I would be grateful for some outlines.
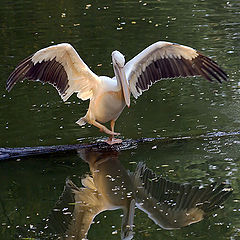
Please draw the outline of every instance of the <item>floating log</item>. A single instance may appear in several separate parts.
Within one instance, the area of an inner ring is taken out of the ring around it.
[[[112,150],[116,150],[118,151],[131,148],[139,142],[141,142],[141,139],[137,140],[125,140],[120,144],[108,145],[107,143],[103,142],[96,142],[89,144],[84,144],[62,145],[46,146],[28,147],[6,148],[0,148],[0,160],[4,160],[22,157],[38,155],[51,154],[62,152],[75,152],[79,149],[87,148]]]
[[[62,152],[76,152],[78,149],[89,148],[105,150],[113,150],[117,151],[126,150],[133,148],[137,148],[138,144],[147,143],[152,143],[156,144],[161,143],[167,143],[179,141],[183,141],[201,139],[212,139],[226,137],[240,136],[240,131],[235,132],[216,132],[203,135],[189,136],[167,137],[145,138],[135,139],[137,140],[129,139],[124,139],[121,144],[108,145],[108,144],[100,141],[87,144],[87,143],[80,144],[66,145],[43,146],[31,147],[7,148],[0,148],[0,160],[4,160],[13,159],[21,157],[32,156],[37,155],[52,154]]]

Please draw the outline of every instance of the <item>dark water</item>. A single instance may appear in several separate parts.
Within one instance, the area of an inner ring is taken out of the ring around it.
[[[122,52],[128,60],[150,44],[160,40],[175,42],[194,47],[220,64],[229,75],[229,81],[221,85],[217,83],[210,83],[200,78],[193,78],[162,81],[143,94],[137,101],[133,100],[131,108],[125,109],[116,124],[116,130],[121,132],[123,138],[160,137],[168,137],[185,136],[190,138],[186,140],[166,141],[139,145],[136,149],[130,149],[120,153],[119,159],[125,168],[134,171],[137,163],[142,161],[157,174],[179,183],[189,182],[194,185],[207,185],[213,182],[227,182],[233,187],[234,192],[221,209],[199,223],[174,231],[163,230],[156,225],[143,213],[136,210],[134,233],[136,239],[236,239],[240,238],[239,209],[240,194],[239,175],[239,134],[231,134],[239,131],[240,99],[239,81],[240,23],[240,1],[192,1],[188,0],[178,1],[24,1],[1,1],[0,16],[1,49],[0,54],[0,74],[1,78],[0,91],[0,147],[16,147],[81,143],[95,141],[103,136],[95,127],[81,128],[74,122],[85,114],[89,102],[81,102],[73,95],[66,104],[62,102],[55,89],[39,83],[27,82],[17,84],[10,93],[6,93],[5,86],[7,78],[18,62],[39,49],[59,42],[69,42],[76,48],[82,58],[97,75],[113,76],[111,61],[111,52],[116,49]],[[75,154],[61,154],[45,157],[23,158],[7,162],[1,162],[0,171],[0,236],[4,239],[14,239],[22,232],[36,225],[49,214],[62,192],[67,176],[80,187],[80,179],[90,168]],[[103,212],[96,219],[89,232],[88,239],[120,239],[121,217],[121,210]],[[225,132],[229,134],[224,137],[208,137],[208,133]]]

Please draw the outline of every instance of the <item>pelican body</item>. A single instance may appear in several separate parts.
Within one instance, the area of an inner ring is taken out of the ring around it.
[[[104,211],[119,209],[123,209],[123,215],[121,229],[121,240],[129,240],[133,238],[134,234],[133,230],[134,224],[135,207],[146,213],[153,222],[164,229],[175,229],[187,226],[200,221],[207,216],[220,207],[225,200],[232,194],[232,188],[224,183],[217,185],[215,182],[208,186],[200,188],[189,184],[183,184],[170,181],[157,175],[142,162],[139,162],[134,172],[125,169],[118,157],[118,152],[109,151],[97,151],[85,148],[78,151],[80,157],[89,164],[91,175],[86,174],[81,180],[83,187],[78,187],[68,178],[66,182],[65,188],[50,217],[50,225],[54,225],[54,230],[66,236],[64,239],[87,239],[87,235],[92,223],[97,215]]]
[[[145,91],[156,82],[162,79],[169,78],[195,76],[201,76],[210,81],[214,79],[220,82],[227,79],[227,74],[214,61],[192,48],[174,43],[159,41],[149,46],[128,62],[125,65],[125,57],[118,51],[113,51],[112,56],[112,60],[115,76],[112,78],[104,76],[98,76],[89,69],[72,46],[67,43],[63,43],[45,48],[38,51],[21,62],[10,75],[7,81],[7,90],[10,91],[17,81],[26,79],[50,83],[57,89],[64,102],[74,93],[82,100],[90,100],[89,108],[86,115],[76,122],[81,126],[87,123],[91,124],[97,127],[102,131],[110,135],[109,144],[121,142],[120,138],[114,142],[113,135],[120,135],[114,131],[115,122],[118,118],[126,105],[130,107],[130,94],[137,98]],[[102,124],[107,122],[111,122],[111,131]]]
[[[101,76],[103,77],[99,77],[101,80],[101,89],[92,97],[90,101],[88,110],[86,115],[78,120],[79,121],[75,122],[81,126],[87,123],[92,124],[97,127],[102,131],[110,135],[117,135],[119,134],[114,132],[114,126],[115,122],[118,118],[126,105],[124,100],[122,91],[121,86],[118,86],[117,81],[107,77]],[[112,130],[111,131],[101,124],[99,123],[105,123],[111,121]]]

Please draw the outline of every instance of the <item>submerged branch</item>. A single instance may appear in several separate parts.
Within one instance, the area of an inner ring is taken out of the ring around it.
[[[144,138],[134,140],[132,139],[126,139],[120,144],[109,145],[104,142],[96,142],[88,144],[83,143],[83,144],[66,145],[44,146],[30,147],[8,148],[0,148],[0,160],[4,160],[22,157],[29,156],[48,154],[52,154],[62,152],[74,152],[79,149],[88,148],[106,150],[114,150],[118,151],[125,150],[133,148],[136,148],[138,144],[145,143],[170,143],[179,141],[183,141],[201,139],[213,139],[223,137],[231,137],[240,135],[240,131],[235,132],[219,132],[211,133],[204,135],[189,136],[169,137]]]

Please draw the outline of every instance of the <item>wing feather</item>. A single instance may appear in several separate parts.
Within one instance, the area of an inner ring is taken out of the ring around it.
[[[185,46],[173,43],[161,41],[153,44],[141,52],[126,64],[125,69],[126,75],[130,86],[130,90],[135,98],[141,95],[144,91],[148,90],[151,85],[160,80],[166,78],[182,77],[195,76],[201,76],[210,81],[214,80],[215,78],[218,82],[222,82],[222,80],[227,80],[227,74],[219,67],[217,63],[192,48]]]
[[[141,161],[135,170],[134,179],[134,184],[136,188],[136,204],[138,208],[147,213],[150,218],[158,225],[166,229],[171,229],[183,227],[199,221],[220,207],[220,206],[232,193],[232,188],[224,183],[218,185],[214,183],[205,188],[201,188],[187,184],[181,184],[172,182],[156,175],[152,170],[147,168]]]
[[[89,99],[97,88],[100,82],[100,80],[97,75],[94,74],[82,60],[79,56],[75,50],[71,45],[66,43],[62,43],[57,45],[51,46],[38,51],[34,54],[28,57],[18,64],[18,65],[15,69],[10,75],[7,81],[7,86],[6,88],[9,92],[17,82],[26,79],[37,81],[40,81],[44,83],[49,83],[55,87],[58,91],[63,100],[65,101],[75,92],[79,93],[77,96],[83,100]]]
[[[96,215],[105,210],[103,201],[100,195],[95,189],[85,188],[84,187],[78,188],[71,180],[67,179],[65,187],[63,192],[50,215],[49,219],[48,224],[53,231],[59,236],[70,236],[66,239],[86,239],[88,231]],[[92,181],[88,175],[88,181]]]

